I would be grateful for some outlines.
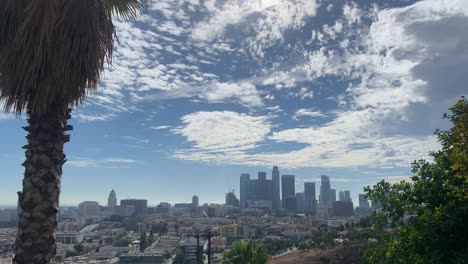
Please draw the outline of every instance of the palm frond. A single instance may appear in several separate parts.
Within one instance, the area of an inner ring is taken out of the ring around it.
[[[3,103],[5,110],[20,113],[26,108],[35,113],[47,112],[48,108],[55,103],[59,102],[74,106],[80,104],[87,93],[92,92],[96,87],[99,81],[106,62],[111,63],[112,55],[116,36],[112,18],[113,14],[129,19],[136,17],[143,6],[143,0],[50,0],[46,1],[32,0],[0,0],[0,103]]]
[[[109,4],[110,7],[113,13],[127,20],[131,19],[135,19],[139,14],[140,10],[143,8],[144,4],[143,5],[143,0],[108,0]]]
[[[0,72],[0,99],[4,104],[5,110],[20,113],[27,108],[36,113],[46,112],[50,106],[57,102],[61,102],[71,105],[80,104],[87,92],[93,90],[97,86],[106,61],[110,62],[115,38],[115,30],[112,20],[112,12],[109,5],[108,0],[55,0],[45,1],[1,0],[0,5]]]

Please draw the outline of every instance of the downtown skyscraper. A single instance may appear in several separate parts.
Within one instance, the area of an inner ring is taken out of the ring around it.
[[[316,187],[315,182],[305,182],[304,185],[304,209],[306,214],[310,214],[315,215],[316,213]]]
[[[273,199],[273,210],[276,211],[280,211],[281,209],[280,189],[280,175],[279,171],[278,166],[274,166],[272,171],[273,191],[272,197]]]
[[[247,201],[249,198],[251,186],[250,179],[250,174],[243,173],[240,177],[240,207],[242,208],[246,208],[247,206]]]
[[[319,204],[324,205],[331,207],[331,190],[329,177],[325,175],[322,175],[321,178],[321,184],[320,191]]]
[[[295,183],[295,179],[294,175],[282,175],[281,178],[282,191],[282,195],[283,209],[288,212],[295,212],[296,210],[296,202]]]
[[[116,205],[117,207],[117,199],[115,190],[112,189],[110,193],[108,198],[107,207],[112,210]]]

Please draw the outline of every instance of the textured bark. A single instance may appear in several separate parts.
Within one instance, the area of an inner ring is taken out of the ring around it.
[[[64,144],[69,141],[69,135],[64,134],[68,130],[72,130],[71,126],[67,125],[67,121],[70,117],[71,109],[63,105],[56,105],[49,112],[42,114],[34,114],[29,110],[28,126],[23,128],[28,132],[27,138],[28,144],[23,147],[26,151],[26,161],[22,164],[25,168],[23,183],[23,191],[18,193],[20,209],[15,253],[13,264],[35,264],[54,263],[56,254],[55,233],[57,225],[61,185],[62,165],[66,162],[63,150]]]

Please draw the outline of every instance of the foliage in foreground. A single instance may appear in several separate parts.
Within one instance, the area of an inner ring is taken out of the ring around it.
[[[463,98],[450,109],[453,114],[443,116],[453,122],[453,127],[447,131],[435,131],[438,139],[442,146],[441,150],[429,153],[433,161],[420,160],[412,163],[412,182],[402,182],[394,184],[382,181],[372,187],[366,187],[366,193],[373,203],[380,201],[383,208],[373,216],[379,221],[374,222],[376,229],[381,231],[389,227],[393,231],[386,234],[379,242],[371,244],[364,254],[362,262],[367,263],[468,263],[468,196],[467,192],[468,180],[468,101]]]
[[[223,252],[223,264],[264,264],[268,262],[269,256],[266,251],[262,244],[258,244],[254,245],[252,241],[247,242],[241,241],[237,241],[232,247],[232,248]]]

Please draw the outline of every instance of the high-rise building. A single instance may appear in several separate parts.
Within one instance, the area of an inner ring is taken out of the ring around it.
[[[195,194],[192,198],[192,206],[195,208],[199,207],[199,197],[196,195]]]
[[[329,177],[325,175],[322,175],[321,178],[321,183],[319,200],[319,204],[324,205],[326,205],[330,207],[332,206],[330,196],[330,184]]]
[[[316,195],[315,182],[305,182],[304,185],[304,209],[305,213],[315,215],[316,213]]]
[[[251,186],[250,179],[250,174],[244,174],[246,173],[240,175],[240,207],[242,208],[246,208],[247,202],[250,196],[250,190]]]
[[[368,199],[367,199],[365,194],[359,194],[359,207],[362,208],[370,208],[369,202]]]
[[[300,193],[296,193],[296,211],[299,213],[304,213],[305,209],[305,200],[304,193],[298,192]]]
[[[288,212],[293,212],[296,210],[296,206],[295,185],[295,179],[294,175],[282,175],[281,180],[282,189],[282,193],[283,209]]]
[[[266,176],[266,172],[258,172],[258,185],[256,190],[255,190],[257,197],[256,201],[257,200],[270,200],[268,196],[269,196],[268,189],[268,184]]]
[[[352,200],[350,196],[350,192],[349,190],[345,190],[344,193],[344,197],[345,199],[343,200],[350,202],[352,202]]]
[[[160,204],[156,206],[156,213],[166,214],[169,213],[170,209],[170,204],[166,202],[161,202]]]
[[[275,197],[275,185],[273,180],[267,179],[267,172],[258,172],[258,179],[250,179],[250,174],[241,174],[240,181],[240,207],[245,208],[262,207],[258,205],[269,205],[267,206],[262,206],[270,211],[274,210],[273,209],[273,205]]]
[[[353,203],[348,201],[335,201],[333,204],[333,214],[334,216],[343,217],[353,216],[354,214]]]
[[[117,204],[117,199],[115,190],[112,189],[110,193],[108,198],[107,207],[112,210]]]
[[[333,202],[337,201],[336,200],[336,191],[335,189],[331,189],[330,192],[330,201],[333,205]]]
[[[342,191],[340,191],[339,194],[339,201],[344,201],[345,200],[344,196],[344,192]]]
[[[143,199],[124,199],[120,201],[120,205],[121,207],[134,206],[135,208],[135,214],[146,214],[147,212],[147,200]]]
[[[99,203],[95,201],[85,201],[79,204],[79,215],[86,218],[93,218],[99,216],[100,212],[100,210]]]
[[[273,182],[272,193],[273,201],[272,206],[273,204],[273,210],[277,211],[281,210],[280,197],[280,178],[278,166],[274,166],[272,172],[272,184]]]

